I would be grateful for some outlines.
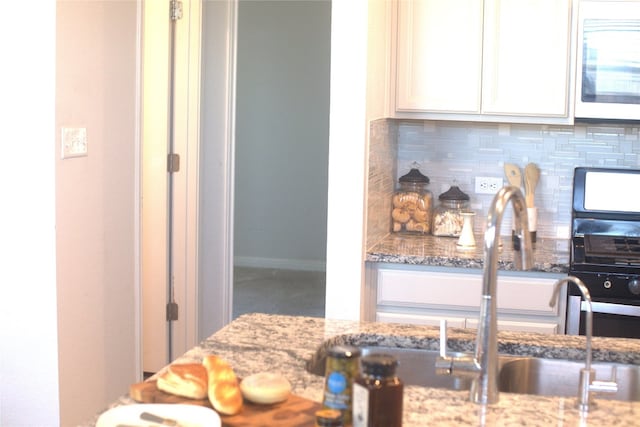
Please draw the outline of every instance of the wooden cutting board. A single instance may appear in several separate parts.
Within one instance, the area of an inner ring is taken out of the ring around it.
[[[286,401],[272,405],[260,405],[245,401],[241,410],[238,414],[232,416],[220,414],[223,427],[270,427],[274,426],[291,427],[313,427],[315,422],[315,412],[323,407],[320,403],[292,394]],[[135,400],[141,403],[172,403],[191,404],[212,407],[207,399],[195,400],[169,394],[157,389],[155,380],[130,385],[130,396]]]

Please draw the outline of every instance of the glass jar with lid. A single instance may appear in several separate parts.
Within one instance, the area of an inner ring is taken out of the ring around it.
[[[439,236],[460,237],[464,223],[464,218],[461,214],[469,211],[469,196],[465,193],[456,185],[452,185],[450,189],[443,193],[438,197],[439,201],[439,205],[434,209],[432,226],[434,236]]]
[[[400,233],[423,234],[427,234],[431,232],[432,200],[432,193],[426,188],[429,182],[429,178],[421,173],[417,168],[413,167],[407,174],[399,178],[399,187],[394,193],[392,203],[392,231]]]
[[[355,381],[353,388],[353,427],[402,427],[403,402],[403,392],[404,386],[401,380],[397,377],[396,372],[398,361],[393,355],[379,353],[366,355],[361,359],[362,371]]]

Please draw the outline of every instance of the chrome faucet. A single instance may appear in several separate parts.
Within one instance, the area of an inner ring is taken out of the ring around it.
[[[479,322],[474,356],[446,356],[446,324],[441,324],[441,355],[436,362],[436,370],[439,374],[469,377],[473,379],[470,391],[470,401],[483,404],[497,403],[499,397],[498,388],[498,356],[497,333],[497,273],[499,236],[503,215],[510,200],[514,211],[514,250],[517,254],[514,260],[517,269],[531,269],[533,260],[525,199],[518,187],[508,186],[498,191],[488,212],[487,225],[484,235],[484,267]]]
[[[591,368],[592,360],[592,330],[593,320],[591,296],[587,287],[579,278],[573,276],[569,276],[559,280],[555,283],[554,288],[549,304],[552,308],[555,306],[561,286],[565,284],[573,283],[577,286],[585,301],[586,317],[585,327],[586,341],[586,345],[585,368],[581,369],[578,393],[577,405],[580,411],[584,412],[588,412],[593,402],[590,402],[590,392],[599,392],[616,393],[618,389],[616,381],[616,371],[614,366],[612,374],[613,378],[609,381],[595,381],[595,371]]]

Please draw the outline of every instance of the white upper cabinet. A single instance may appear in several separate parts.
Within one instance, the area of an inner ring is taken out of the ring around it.
[[[571,122],[571,89],[570,80],[572,58],[571,0],[398,0],[395,54],[395,107],[396,117],[484,120],[535,122]]]
[[[398,12],[397,73],[397,110],[406,111],[432,111],[472,113],[480,113],[482,54],[483,0],[400,0]]]
[[[485,0],[483,81],[482,112],[492,114],[508,114],[552,116],[567,117],[568,111],[571,17],[569,0]]]

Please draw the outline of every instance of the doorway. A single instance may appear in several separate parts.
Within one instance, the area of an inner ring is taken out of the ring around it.
[[[327,204],[329,116],[330,30],[331,1],[252,1],[240,0],[238,9],[234,199],[234,296],[233,317],[252,311],[273,313],[324,316]]]
[[[283,307],[302,307],[296,314],[323,315],[326,249],[327,178],[328,162],[330,29],[331,1],[257,1],[239,0],[237,4],[237,28],[235,114],[235,139],[230,158],[233,169],[233,238],[230,245],[234,268],[232,318],[249,311],[284,312]],[[202,163],[203,174],[213,165],[207,154],[217,150],[216,140],[210,136],[206,127],[208,106],[218,96],[207,94],[210,55],[207,43],[215,43],[215,29],[208,21],[215,16],[210,13],[216,2],[204,2],[203,36]],[[201,216],[201,245],[217,237],[207,227],[206,219],[215,214],[216,205],[208,201],[214,194],[201,192],[201,203],[205,208]],[[205,247],[201,252],[201,288],[213,282],[209,277],[213,270],[206,271],[209,258]],[[211,185],[212,179],[202,176],[202,186]]]
[[[228,323],[233,317],[233,268],[267,270],[277,287],[287,283],[292,289],[280,288],[282,297],[273,310],[279,311],[284,303],[289,307],[302,307],[301,298],[311,298],[323,311],[287,313],[319,315],[323,313],[326,251],[329,101],[330,22],[331,1],[250,1],[246,0],[210,1],[186,0],[182,4],[189,17],[189,32],[184,38],[188,64],[182,77],[188,81],[188,113],[183,116],[184,133],[188,141],[193,141],[194,131],[200,146],[187,144],[188,157],[199,154],[190,171],[197,170],[197,215],[184,216],[181,232],[186,240],[179,257],[187,268],[179,269],[185,288],[177,299],[183,298],[190,323],[183,328],[184,339],[172,344],[176,356]],[[155,347],[145,345],[145,354],[159,354],[157,365],[163,366],[163,302],[158,299],[153,335],[159,340]],[[268,297],[237,295],[237,303],[249,301],[250,311],[270,311],[252,304],[257,301],[275,302],[275,294],[265,284],[258,289]],[[312,281],[303,279],[314,295],[304,292],[305,286],[300,284],[301,277],[313,277]],[[188,207],[194,205],[191,192],[183,202]],[[245,30],[248,38],[236,45],[235,36],[243,37]],[[199,85],[197,94],[192,80],[196,74]],[[236,72],[236,63],[249,67]],[[198,113],[190,106],[198,99]],[[257,39],[265,38],[263,45],[256,45]],[[163,120],[161,111],[154,124]],[[191,47],[197,45],[198,58]],[[245,87],[246,81],[253,81],[254,85]]]

